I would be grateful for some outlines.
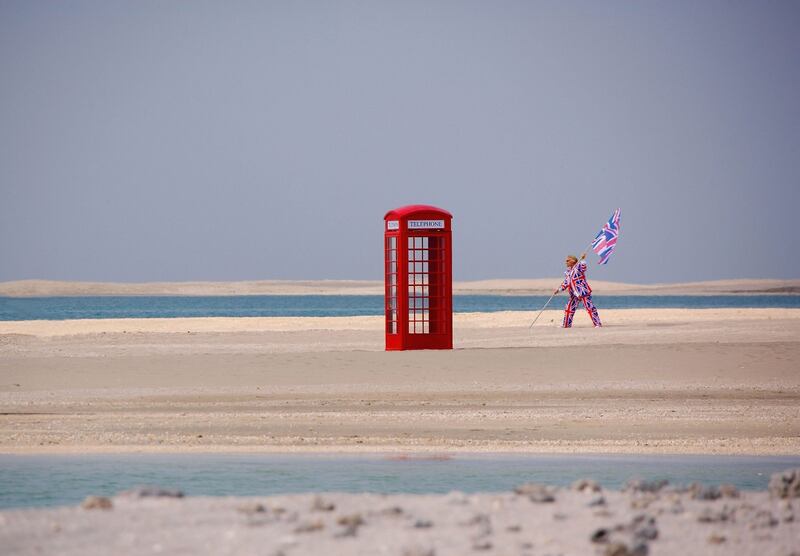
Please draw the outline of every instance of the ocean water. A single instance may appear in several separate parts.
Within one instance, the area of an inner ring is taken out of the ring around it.
[[[0,321],[123,318],[229,317],[308,316],[344,316],[383,315],[384,296],[268,295],[251,296],[117,296],[20,298],[0,297]],[[800,308],[800,295],[714,295],[710,296],[595,296],[594,301],[600,309],[657,308]],[[454,311],[461,312],[536,311],[541,310],[549,296],[458,295],[453,297]],[[550,307],[559,308],[565,303],[564,294],[551,301]]]
[[[565,486],[580,478],[593,478],[606,488],[621,488],[630,478],[665,479],[675,486],[697,482],[708,485],[732,484],[743,490],[766,489],[771,473],[800,466],[800,457],[570,455],[566,456],[530,455],[459,455],[441,458],[412,457],[404,459],[375,455],[243,455],[229,454],[153,455],[0,455],[0,508],[74,505],[90,494],[111,496],[123,490],[146,484],[180,489],[187,495],[234,496],[263,496],[289,493],[324,492],[427,493],[508,491],[525,481]]]

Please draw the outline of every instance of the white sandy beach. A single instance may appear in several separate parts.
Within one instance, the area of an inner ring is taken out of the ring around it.
[[[0,542],[8,553],[23,555],[58,554],[66,556],[103,554],[132,555],[147,553],[182,554],[350,555],[455,556],[475,553],[537,555],[543,554],[624,556],[643,555],[687,555],[790,556],[796,554],[800,528],[798,498],[781,497],[773,487],[769,492],[740,492],[731,487],[664,488],[654,483],[633,482],[623,491],[606,490],[592,481],[582,480],[565,489],[532,484],[520,485],[514,492],[465,495],[457,491],[446,495],[312,494],[241,498],[175,498],[176,492],[152,488],[131,490],[112,498],[88,497],[80,507],[0,511]]]
[[[0,451],[8,453],[54,452],[207,451],[455,451],[800,454],[800,309],[638,309],[602,311],[606,326],[598,331],[590,327],[586,314],[578,313],[574,330],[559,329],[560,311],[547,311],[531,331],[528,327],[534,313],[456,314],[454,351],[383,352],[383,323],[380,317],[139,319],[0,322]]]

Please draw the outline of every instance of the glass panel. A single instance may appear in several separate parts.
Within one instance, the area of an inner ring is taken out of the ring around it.
[[[414,239],[413,237],[409,237],[408,240],[408,248],[410,248],[410,249],[414,247]]]
[[[396,261],[397,259],[397,252],[396,250],[392,250],[388,253],[390,253],[389,258],[392,261]]]
[[[392,295],[396,297],[396,291],[397,275],[395,274],[391,274],[390,277],[390,284],[392,287],[393,291]]]
[[[423,333],[427,334],[428,333],[430,332],[429,325],[429,324],[430,323],[426,322],[424,323],[423,324]]]
[[[396,249],[397,245],[397,238],[395,237],[390,237],[389,240],[389,248],[392,249]]]

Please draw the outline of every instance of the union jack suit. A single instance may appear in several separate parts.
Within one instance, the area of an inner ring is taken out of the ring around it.
[[[578,306],[579,302],[583,303],[592,321],[593,325],[599,327],[601,323],[596,306],[592,302],[591,295],[592,291],[586,279],[585,273],[587,269],[587,265],[584,261],[580,261],[571,268],[565,271],[565,278],[558,291],[568,291],[569,295],[569,299],[565,307],[565,314],[563,324],[564,329],[572,326],[574,314]]]

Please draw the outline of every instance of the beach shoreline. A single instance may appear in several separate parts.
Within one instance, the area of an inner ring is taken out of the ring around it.
[[[95,296],[158,296],[165,295],[188,296],[273,295],[384,295],[384,282],[377,280],[259,280],[228,282],[156,282],[130,283],[65,281],[51,280],[18,280],[0,282],[0,297]],[[733,279],[680,283],[635,284],[592,280],[593,291],[599,295],[725,295],[782,294],[793,295],[800,294],[800,280],[760,279]],[[531,279],[496,279],[453,282],[454,295],[549,295],[563,279],[562,277]]]

